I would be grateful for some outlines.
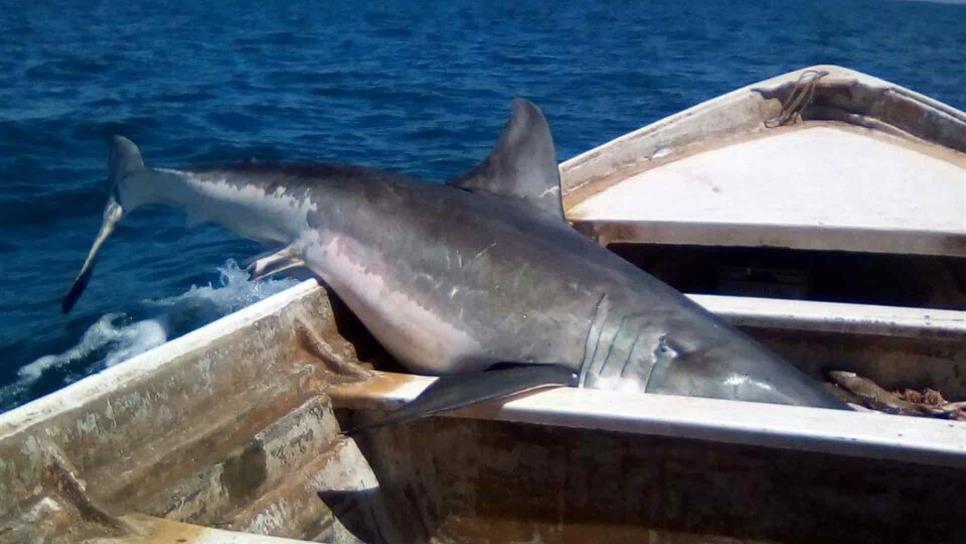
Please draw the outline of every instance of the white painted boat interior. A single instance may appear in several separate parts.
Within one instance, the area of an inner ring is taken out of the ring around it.
[[[889,82],[837,66],[813,66],[745,87],[660,120],[561,163],[565,211],[575,228],[683,292],[707,294],[966,311],[966,113]]]
[[[811,226],[877,230],[901,229],[966,235],[966,159],[962,164],[940,158],[873,130],[823,122],[801,125],[690,154],[630,176],[579,203],[569,211],[572,218],[614,221],[646,221],[693,224],[755,224],[806,228]],[[718,246],[718,238],[695,241]]]
[[[688,245],[760,247],[966,257],[966,114],[894,84],[836,66],[815,66],[751,85],[662,120],[564,162],[561,166],[568,219],[605,244],[619,242]],[[797,94],[813,83],[805,102],[796,101]],[[789,116],[781,127],[773,124],[787,112]]]

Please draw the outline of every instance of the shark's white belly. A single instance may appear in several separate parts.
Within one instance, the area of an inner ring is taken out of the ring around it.
[[[329,284],[384,347],[410,370],[432,374],[439,374],[482,370],[496,362],[471,335],[439,317],[431,308],[424,307],[408,293],[398,290],[379,272],[390,270],[390,265],[383,263],[379,255],[348,237],[333,236],[306,244],[304,252],[306,264]]]

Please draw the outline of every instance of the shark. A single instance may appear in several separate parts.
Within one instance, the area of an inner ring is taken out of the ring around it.
[[[137,145],[120,135],[112,138],[108,168],[109,196],[98,233],[80,271],[61,304],[65,313],[71,310],[90,281],[99,252],[119,222],[138,207],[160,204],[182,209],[192,223],[208,219],[271,249],[249,267],[257,277],[306,268],[335,292],[390,354],[411,372],[441,377],[418,397],[373,425],[404,421],[545,386],[573,386],[629,392],[680,395],[841,409],[847,406],[796,367],[664,283],[574,230],[564,218],[559,170],[549,123],[535,103],[514,99],[510,118],[489,155],[469,172],[440,184],[385,170],[345,164],[248,163],[224,166],[185,168],[146,167]]]

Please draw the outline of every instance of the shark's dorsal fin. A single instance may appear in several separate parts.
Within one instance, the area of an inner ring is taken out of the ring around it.
[[[472,192],[483,192],[520,199],[563,220],[564,216],[561,198],[560,179],[552,137],[545,117],[536,105],[524,99],[516,98],[512,105],[512,115],[501,136],[486,159],[470,171],[462,176],[449,181],[450,184]]]

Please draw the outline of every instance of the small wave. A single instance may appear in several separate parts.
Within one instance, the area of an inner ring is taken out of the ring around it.
[[[175,334],[179,335],[233,312],[296,284],[297,280],[287,278],[261,281],[251,281],[247,271],[240,268],[234,260],[228,260],[224,266],[218,268],[219,274],[218,286],[193,286],[186,292],[176,296],[153,301],[145,301],[145,305],[165,315]]]
[[[34,65],[26,70],[26,75],[33,77],[47,79],[52,79],[61,78],[69,76],[86,76],[91,73],[98,73],[106,71],[110,68],[109,64],[104,62],[81,58],[68,58],[56,60],[47,61]]]
[[[78,344],[60,354],[46,355],[18,369],[18,378],[22,381],[30,382],[38,380],[44,372],[52,368],[62,368],[74,362],[83,360],[96,353],[103,353],[102,360],[105,366],[110,366],[163,343],[167,340],[168,331],[163,319],[150,319],[124,324],[124,314],[111,313],[103,316],[85,332]]]
[[[142,319],[134,319],[127,313],[110,313],[103,316],[88,328],[76,345],[61,353],[43,356],[20,368],[15,382],[0,389],[0,397],[18,395],[42,378],[50,378],[56,373],[65,384],[102,369],[114,365],[162,344],[170,339],[184,334],[201,326],[296,284],[297,280],[287,278],[258,281],[250,280],[247,272],[239,267],[235,261],[229,260],[219,269],[219,278],[216,285],[194,286],[184,293],[163,299],[143,301],[132,314],[147,315]],[[0,405],[9,402],[11,398],[0,398]]]

